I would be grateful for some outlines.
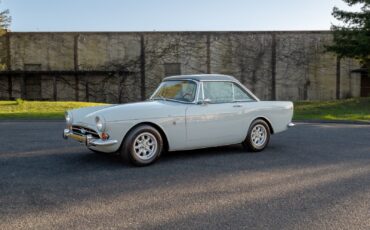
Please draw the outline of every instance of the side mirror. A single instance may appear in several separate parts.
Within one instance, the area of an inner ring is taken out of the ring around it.
[[[205,105],[209,104],[210,102],[211,104],[211,99],[207,98],[202,101],[199,101],[198,104]]]
[[[205,104],[207,104],[211,103],[211,99],[207,98],[203,100],[204,105]]]

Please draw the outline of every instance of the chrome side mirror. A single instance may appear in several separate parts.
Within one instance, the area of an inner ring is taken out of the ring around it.
[[[207,98],[203,100],[203,104],[207,104],[211,103],[211,99]]]
[[[206,105],[212,102],[211,101],[209,98],[207,98],[201,101],[198,101],[198,104],[202,105]]]

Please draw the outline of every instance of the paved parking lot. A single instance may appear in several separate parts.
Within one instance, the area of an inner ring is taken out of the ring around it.
[[[274,135],[267,150],[257,154],[244,152],[239,145],[210,149],[171,153],[166,154],[160,161],[150,167],[136,168],[123,164],[115,156],[94,154],[79,144],[71,141],[64,141],[61,137],[64,122],[2,122],[0,126],[0,229],[19,229],[23,228],[44,229],[86,228],[115,229],[320,229],[370,229],[370,125],[320,124],[300,124],[284,133]]]

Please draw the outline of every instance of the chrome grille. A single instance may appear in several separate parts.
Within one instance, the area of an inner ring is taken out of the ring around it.
[[[83,136],[90,135],[95,138],[99,138],[99,136],[97,132],[95,130],[88,128],[80,126],[72,126],[72,132],[77,135]]]

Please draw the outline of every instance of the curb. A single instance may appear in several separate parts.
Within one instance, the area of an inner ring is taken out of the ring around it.
[[[364,121],[356,121],[338,120],[293,120],[293,123],[310,123],[333,124],[346,124],[363,125],[370,125],[370,122]]]

